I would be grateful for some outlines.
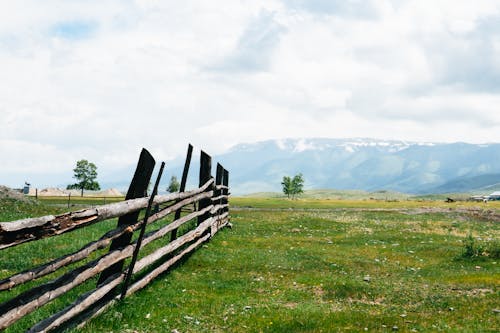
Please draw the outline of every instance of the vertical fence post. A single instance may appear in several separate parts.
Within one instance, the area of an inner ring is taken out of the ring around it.
[[[70,207],[71,197],[71,193],[68,194],[67,208],[69,209]]]
[[[147,190],[152,173],[155,165],[155,161],[151,154],[146,149],[142,149],[138,163],[132,180],[126,195],[125,200],[143,197],[147,195]],[[113,275],[122,271],[124,261],[122,260],[112,265],[101,273],[97,285],[102,284],[108,278]],[[129,244],[132,237],[132,232],[126,233],[112,241],[109,251],[112,251]],[[136,211],[122,216],[118,219],[118,227],[133,224],[137,222],[140,211]]]
[[[222,184],[227,187],[229,187],[229,172],[225,169],[224,168],[223,175],[223,179]],[[222,192],[223,195],[228,196],[229,194],[229,190],[228,188],[224,188]],[[228,204],[228,197],[227,197],[222,200],[222,204]],[[227,212],[229,211],[229,207],[225,207],[223,210],[223,212]]]
[[[192,155],[193,147],[191,144],[189,144],[185,161],[182,177],[179,189],[180,194],[181,193],[185,191],[186,184],[190,165]],[[177,229],[173,229],[171,233],[171,241],[175,240],[177,237]],[[180,218],[182,208],[179,208],[175,213],[174,221]]]
[[[216,173],[215,184],[216,186],[221,185],[222,185],[223,179],[223,175],[224,169],[220,163],[217,163]],[[218,208],[214,214],[216,216],[217,221],[216,224],[218,230],[220,223],[221,225],[220,216],[222,210],[220,207],[219,210]],[[215,189],[214,192],[213,197],[215,198],[221,196],[222,192],[222,190]],[[213,202],[214,205],[218,205],[222,204],[222,199],[217,199],[219,200]]]
[[[200,160],[199,186],[200,187],[202,186],[212,178],[211,173],[211,157],[203,151],[201,151]],[[198,206],[198,210],[201,210],[211,205],[211,198],[205,198],[200,200]],[[197,224],[199,225],[208,218],[210,217],[210,212],[208,212],[198,217]],[[209,191],[213,189],[213,186],[208,187],[206,191]]]

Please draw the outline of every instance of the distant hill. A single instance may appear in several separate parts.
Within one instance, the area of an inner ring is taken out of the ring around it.
[[[259,192],[279,192],[282,176],[302,172],[306,181],[306,189],[328,188],[361,190],[371,192],[382,190],[419,194],[438,192],[463,192],[483,189],[487,192],[500,182],[500,144],[436,143],[425,143],[368,139],[286,139],[236,145],[228,152],[216,157],[230,172],[230,179],[233,193],[240,194]]]
[[[324,189],[320,189],[318,190],[307,190],[297,197],[301,199],[330,199],[353,200],[373,199],[378,200],[405,200],[412,197],[408,194],[384,190],[380,191],[370,192],[359,190],[346,190]],[[281,192],[258,192],[245,195],[243,197],[268,198],[283,198],[284,194]]]
[[[492,192],[498,190],[500,187],[500,174],[486,174],[477,176],[469,177],[460,177],[449,181],[433,189],[430,189],[431,192],[438,193],[463,192]]]

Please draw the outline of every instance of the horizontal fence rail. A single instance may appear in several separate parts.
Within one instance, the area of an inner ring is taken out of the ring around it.
[[[66,269],[58,276],[21,292],[0,304],[0,330],[6,329],[31,313],[90,280],[100,278],[95,288],[80,295],[63,309],[32,326],[28,332],[47,332],[83,323],[116,302],[121,296],[125,297],[141,289],[212,237],[223,227],[230,225],[228,172],[218,163],[215,180],[211,175],[211,157],[202,151],[200,163],[200,187],[190,191],[185,191],[185,185],[193,147],[189,145],[180,192],[166,195],[155,195],[160,180],[163,164],[156,181],[155,188],[151,196],[138,197],[150,179],[155,161],[144,148],[125,201],[53,216],[40,217],[0,223],[0,250],[69,232],[114,218],[120,218],[117,226],[73,252],[0,280],[0,292],[9,292],[24,284],[58,273],[62,269]],[[157,240],[164,239],[170,234],[168,242],[144,256],[138,257],[140,250]],[[146,233],[146,227],[160,221],[164,224]],[[108,252],[96,258],[95,252],[109,248]],[[132,241],[132,234],[139,229],[140,233],[138,240]],[[123,266],[125,259],[133,259],[127,268]],[[139,211],[147,209],[143,218],[139,220]],[[165,224],[165,218],[175,214],[171,222]],[[181,226],[184,232],[180,235],[176,235]],[[73,265],[85,261],[74,269]],[[159,208],[152,211],[153,205]],[[192,221],[197,221],[192,228]],[[88,260],[92,254],[94,259]]]

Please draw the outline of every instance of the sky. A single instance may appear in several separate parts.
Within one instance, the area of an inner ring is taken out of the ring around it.
[[[194,1],[116,0],[14,1],[0,0],[0,183],[18,188],[27,180],[40,186],[69,182],[77,160],[84,158],[96,163],[100,177],[112,178],[114,170],[135,164],[141,147],[146,147],[159,160],[170,160],[184,154],[188,141],[212,154],[219,154],[238,143],[293,137],[318,137],[341,138],[364,137],[434,142],[500,142],[500,2],[484,0],[341,0],[242,0]]]

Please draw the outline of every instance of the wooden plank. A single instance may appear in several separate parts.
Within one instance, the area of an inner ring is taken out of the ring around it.
[[[179,190],[179,192],[184,192],[185,190],[190,165],[192,156],[193,146],[189,143],[186,156],[183,172]],[[171,240],[175,240],[177,236],[177,229],[173,229],[171,235]],[[180,208],[179,210],[176,211],[174,219],[176,220],[180,218],[182,212]]]
[[[214,195],[212,198],[212,202],[217,203],[221,203],[222,198],[218,198],[222,195],[222,189],[218,189],[217,186],[221,186],[222,185],[224,169],[220,163],[217,163],[216,172],[215,184]],[[220,212],[215,212],[216,215]],[[217,201],[216,197],[217,198],[219,199]]]
[[[224,187],[225,185],[225,189],[223,189],[222,194],[228,196],[229,196],[229,174],[228,170],[224,169],[223,176],[223,181],[222,183]],[[228,204],[229,202],[228,198],[224,199],[222,201],[223,204]],[[229,206],[226,206],[228,207],[224,209],[224,212],[229,212]]]
[[[147,150],[143,149],[140,156],[133,178],[130,185],[125,199],[133,199],[147,196],[147,189],[155,165],[155,161],[151,154]],[[111,276],[122,271],[123,265],[123,261],[120,261],[103,271],[98,280],[97,285],[101,284]],[[118,221],[117,227],[128,226],[136,223],[139,215],[139,211],[135,211],[128,214],[121,216]],[[118,239],[114,239],[110,246],[110,252],[122,247],[124,247],[130,243],[132,237],[132,233],[121,235]]]
[[[201,236],[211,225],[214,219],[210,218],[192,230],[166,245],[166,246],[159,249],[145,257],[140,259],[136,266],[138,271],[143,268],[155,262],[166,255],[174,251],[180,247],[193,240]]]
[[[203,151],[201,151],[200,158],[199,184],[203,184],[212,179],[211,172],[211,157]],[[209,199],[204,199],[199,201],[198,209],[201,210],[210,205],[212,201]],[[210,217],[209,213],[206,214],[198,218],[198,224],[199,226],[202,222]]]
[[[212,202],[218,202],[222,200],[223,199],[228,199],[228,196],[226,195],[220,195],[216,197],[213,197],[211,198]]]
[[[143,208],[146,208],[149,198],[138,198],[88,209],[63,214],[55,216],[50,215],[48,216],[19,220],[10,222],[0,222],[0,249],[18,245],[27,242],[68,232],[88,225],[134,212]],[[213,180],[212,179],[200,188],[187,192],[156,196],[154,200],[154,204],[161,204],[172,201],[176,201],[185,199],[203,192],[212,186]]]
[[[34,268],[17,274],[0,281],[0,291],[12,288],[23,283],[37,279],[53,272],[60,268],[79,261],[85,258],[94,251],[104,248],[110,244],[112,240],[127,232],[132,232],[138,228],[139,223],[129,226],[123,226],[112,230],[104,234],[99,240],[91,242],[87,244],[77,251]],[[157,213],[149,217],[148,224],[150,224],[185,206],[196,202],[202,198],[210,197],[211,192],[203,192],[177,202],[164,208]],[[202,214],[195,214],[190,216],[190,220]],[[180,226],[183,222],[174,224],[175,221],[170,224]],[[172,226],[168,231],[172,230]]]
[[[173,265],[187,254],[191,252],[204,242],[210,238],[210,234],[206,234],[206,235],[200,238],[194,243],[182,251],[178,254],[171,258],[161,265],[146,275],[140,280],[136,282],[130,287],[128,291],[127,296],[143,288],[159,275],[163,273],[167,270]]]
[[[59,327],[65,323],[89,308],[101,299],[124,280],[124,273],[112,277],[98,288],[80,296],[75,302],[61,311],[32,327],[28,332],[47,332]],[[210,238],[209,233],[200,238],[176,255],[147,274],[128,288],[126,295],[128,296],[144,287],[159,275],[163,273],[187,254],[191,252],[204,242]],[[167,245],[168,249],[164,249],[162,253],[169,253],[179,248],[200,236],[214,221],[214,219],[210,219],[195,229],[176,240],[172,245]],[[139,260],[133,270],[135,274],[153,262],[153,257],[149,256]],[[109,306],[104,305],[97,313],[100,313]],[[159,258],[157,254],[154,258]],[[197,211],[192,214],[197,214]]]
[[[45,332],[58,327],[87,309],[97,302],[111,290],[124,280],[124,272],[118,276],[112,278],[100,287],[79,297],[75,302],[58,313],[48,318],[34,326],[29,332]],[[126,295],[128,296],[137,291],[143,288],[159,275],[167,270],[186,255],[196,249],[197,247],[210,238],[209,234],[200,237],[209,226],[214,222],[212,218],[190,232],[180,237],[176,240],[168,245],[168,249],[163,249],[162,253],[169,253],[181,247],[185,244],[197,238],[197,240],[179,253],[147,274],[128,288]],[[155,258],[161,258],[162,254],[156,254],[153,259],[151,255],[139,260],[133,270],[136,273],[153,263]],[[101,314],[102,308],[99,312]]]
[[[79,261],[86,258],[90,254],[95,251],[106,247],[110,244],[112,240],[127,232],[132,232],[132,230],[124,226],[110,231],[105,234],[99,239],[89,243],[77,251],[54,260],[48,263],[29,270],[27,270],[0,281],[0,290],[7,290],[23,283],[37,279],[53,272],[60,268]]]
[[[195,218],[203,215],[210,211],[214,207],[211,205],[200,211],[196,211],[188,215],[184,216],[164,227],[154,231],[152,231],[145,236],[143,243],[143,247],[151,242],[160,238],[164,236],[169,232],[174,229],[179,228],[182,224],[186,223]]]
[[[127,296],[128,296],[144,287],[145,286],[156,277],[164,272],[173,265],[181,259],[187,254],[191,252],[204,242],[210,238],[210,234],[206,234],[206,235],[200,238],[194,243],[189,246],[154,270],[140,280],[136,282],[129,288],[127,292]],[[118,296],[109,302],[101,304],[99,308],[87,315],[81,323],[77,326],[81,328],[91,319],[101,314],[110,307],[118,300]],[[134,269],[134,273],[138,272],[145,267],[145,264],[139,261],[136,265]],[[123,274],[118,277],[123,279]],[[147,278],[148,283],[144,282]],[[180,237],[184,237],[184,235]]]
[[[64,324],[92,306],[99,301],[122,282],[124,278],[124,273],[113,276],[104,283],[100,287],[82,295],[74,302],[59,312],[44,320],[38,323],[29,330],[28,333],[35,333],[48,332],[57,328]]]
[[[85,265],[71,271],[56,279],[25,292],[10,300],[0,304],[0,330],[4,329],[28,314],[51,301],[98,274],[110,266],[131,256],[134,248],[132,244],[120,250],[115,250],[100,258],[90,262]]]

